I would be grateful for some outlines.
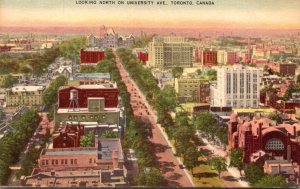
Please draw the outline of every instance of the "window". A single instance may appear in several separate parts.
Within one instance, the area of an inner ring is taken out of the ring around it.
[[[61,164],[63,165],[64,164],[64,160],[61,160]]]
[[[265,146],[265,149],[268,150],[284,150],[284,145],[282,141],[278,139],[274,138],[273,138],[269,140],[268,140]]]
[[[89,159],[89,163],[92,163],[92,159]]]
[[[72,160],[71,158],[70,163],[73,164],[73,159]]]

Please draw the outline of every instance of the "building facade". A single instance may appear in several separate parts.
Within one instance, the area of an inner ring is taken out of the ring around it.
[[[105,57],[104,52],[103,50],[90,48],[91,49],[81,49],[80,54],[81,65],[97,65],[98,62],[104,60]]]
[[[87,37],[88,45],[94,47],[105,48],[103,49],[111,48],[126,47],[131,45],[134,44],[135,40],[134,36],[133,35],[125,36],[119,35],[119,34],[115,32],[113,28],[105,28],[105,27],[102,29],[106,31],[98,37],[97,37],[92,34]]]
[[[296,64],[294,63],[286,63],[274,62],[270,62],[268,65],[268,66],[271,70],[280,74],[280,75],[287,76],[294,76],[295,74],[296,68]]]
[[[207,80],[205,80],[197,78],[176,78],[175,81],[175,90],[178,95],[179,101],[182,102],[201,102],[205,103],[207,99],[209,96],[209,84]]]
[[[217,64],[217,51],[211,50],[204,50],[202,53],[202,65],[206,67],[216,66]]]
[[[42,96],[45,89],[45,87],[43,86],[16,86],[6,90],[6,107],[7,109],[11,109],[13,111],[19,107],[21,106],[25,106],[35,108],[39,108],[43,106]]]
[[[164,68],[185,67],[192,67],[193,65],[193,49],[192,45],[188,43],[186,39],[182,37],[154,37],[152,41],[153,42],[150,42],[148,46],[149,58],[149,66],[159,68]]]
[[[260,70],[252,67],[247,67],[240,65],[236,65],[228,67],[230,66],[218,68],[217,73],[217,85],[211,85],[211,106],[224,107],[243,108],[250,107],[254,108],[258,107],[259,103],[260,91],[260,81],[261,77],[260,74]]]
[[[250,163],[251,158],[253,154],[261,150],[266,153],[270,154],[271,157],[276,158],[285,159],[292,162],[300,163],[300,142],[299,138],[300,130],[299,126],[295,125],[285,124],[281,124],[277,125],[267,118],[255,118],[255,117],[251,120],[246,117],[238,117],[237,114],[232,114],[228,123],[228,149],[241,148],[243,151],[243,159],[245,163]]]

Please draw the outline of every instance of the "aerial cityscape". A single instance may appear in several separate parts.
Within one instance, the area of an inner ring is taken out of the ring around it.
[[[161,0],[145,1],[132,0],[108,1],[48,0],[1,0],[0,5],[0,187],[76,187],[80,188],[91,187],[97,188],[104,187],[155,187],[178,188],[183,187],[244,188],[252,187],[259,188],[300,188],[300,0],[260,0],[165,1]]]

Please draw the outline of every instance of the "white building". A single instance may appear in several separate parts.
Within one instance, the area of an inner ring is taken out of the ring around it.
[[[245,108],[249,107],[254,108],[258,107],[259,101],[260,87],[260,83],[261,77],[259,69],[252,67],[247,67],[240,65],[235,65],[233,66],[221,67],[217,69],[217,84],[211,86],[211,106],[241,108]]]
[[[227,52],[224,50],[218,50],[217,53],[217,63],[220,64],[227,64]]]

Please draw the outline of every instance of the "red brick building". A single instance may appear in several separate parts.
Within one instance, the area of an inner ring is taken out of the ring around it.
[[[203,66],[211,67],[212,66],[216,66],[217,64],[217,51],[213,51],[205,50],[204,52],[203,50],[202,58],[202,62]]]
[[[198,93],[198,102],[201,103],[209,103],[210,101],[210,83],[207,83],[204,82],[200,83],[200,84],[198,88],[197,95]]]
[[[67,124],[57,133],[53,134],[53,148],[67,148],[76,147],[80,147],[80,137],[84,135],[84,130],[83,125],[78,125],[80,124],[75,125],[73,124],[71,125]]]
[[[243,159],[245,163],[250,163],[253,154],[261,150],[269,154],[274,158],[276,157],[280,157],[287,160],[291,160],[293,162],[300,163],[300,130],[299,126],[295,125],[285,124],[278,124],[273,123],[267,118],[254,118],[251,120],[247,117],[239,117],[235,114],[232,114],[228,123],[228,149],[230,150],[235,148],[239,148],[243,149]]]
[[[87,108],[88,106],[88,98],[91,97],[101,97],[105,99],[105,107],[108,108],[117,107],[118,105],[118,89],[116,85],[117,84],[113,84],[107,83],[109,84],[91,85],[81,85],[77,87],[69,86],[65,86],[60,88],[58,92],[58,108],[69,108],[71,104],[70,96],[71,94],[71,90],[75,90],[77,92],[78,104],[78,108]]]
[[[143,64],[147,63],[145,62],[148,61],[148,52],[143,52],[139,51],[141,52],[137,52],[137,57]]]
[[[98,63],[98,62],[103,60],[105,58],[104,56],[104,52],[103,50],[95,49],[86,49],[88,50],[81,49],[80,54],[81,64],[86,65],[94,65]]]
[[[227,52],[227,64],[231,65],[235,64],[239,62],[239,58],[236,52]]]
[[[296,65],[295,63],[284,63],[274,62],[270,62],[268,65],[268,66],[271,70],[280,74],[280,75],[287,76],[293,76],[295,75]]]

